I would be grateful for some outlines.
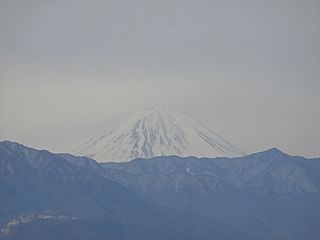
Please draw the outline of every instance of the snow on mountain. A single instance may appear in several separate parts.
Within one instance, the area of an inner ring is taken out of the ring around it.
[[[242,151],[235,147],[230,143],[198,122],[193,120],[177,109],[173,107],[161,107],[159,108],[148,108],[130,116],[126,119],[106,129],[79,143],[71,152],[76,155],[86,156],[97,160],[101,162],[126,162],[136,158],[151,158],[157,156],[164,156],[175,155],[184,157],[188,156],[205,157],[215,157],[219,156],[234,157],[245,155]]]

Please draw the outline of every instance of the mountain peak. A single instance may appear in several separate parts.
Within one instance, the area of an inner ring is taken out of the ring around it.
[[[183,115],[183,113],[175,107],[167,106],[160,106],[156,107],[152,107],[146,108],[131,115],[127,118],[123,120],[126,121],[135,119],[141,119],[154,118],[152,119],[159,118],[170,118],[176,115]]]
[[[147,108],[134,114],[112,126],[81,142],[72,152],[77,155],[82,155],[93,158],[99,161],[104,162],[112,161],[117,162],[125,162],[137,158],[151,158],[157,156],[162,156],[175,155],[184,157],[188,156],[205,157],[228,156],[226,157],[242,156],[243,152],[238,149],[215,133],[210,130],[200,123],[192,119],[180,111],[176,107],[162,106],[161,107]]]
[[[274,148],[271,148],[267,151],[278,152],[283,152],[281,150],[276,147],[272,147]]]
[[[289,156],[289,155],[279,149],[275,147],[259,152],[251,154],[254,155],[262,155],[270,157],[285,156]]]
[[[265,151],[266,153],[277,154],[285,154],[285,153],[276,147],[272,147],[274,148],[271,148]]]

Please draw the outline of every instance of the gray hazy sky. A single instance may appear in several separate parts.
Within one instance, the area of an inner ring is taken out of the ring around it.
[[[219,1],[207,0],[134,1],[130,0],[101,1],[95,0],[86,1],[52,0],[32,1],[0,0],[0,138],[18,141],[30,146],[57,151],[62,151],[74,143],[106,127],[125,116],[143,108],[161,105],[174,105],[215,131],[247,153],[263,150],[275,146],[289,153],[313,157],[320,156],[320,0],[253,0],[223,0]]]

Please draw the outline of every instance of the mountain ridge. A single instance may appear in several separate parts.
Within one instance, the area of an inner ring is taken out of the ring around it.
[[[149,159],[138,159],[122,163],[98,163],[93,159],[65,154],[55,154],[45,150],[38,150],[26,147],[17,143],[5,141],[0,143],[0,213],[2,217],[0,221],[0,230],[5,232],[4,239],[30,239],[42,234],[51,234],[43,239],[87,239],[93,236],[97,239],[108,236],[112,239],[139,239],[147,235],[151,239],[225,239],[231,240],[248,239],[274,240],[284,239],[299,240],[303,236],[316,240],[320,233],[317,227],[320,223],[320,159],[310,159],[286,154],[275,148],[237,158],[220,157],[216,158],[205,158],[170,156],[161,156]],[[19,224],[11,228],[2,224],[10,223],[23,218],[35,220]],[[57,227],[62,230],[59,234],[51,230]],[[112,228],[119,229],[113,232]]]

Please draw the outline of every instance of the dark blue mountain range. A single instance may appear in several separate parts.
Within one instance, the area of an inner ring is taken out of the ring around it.
[[[141,239],[295,239],[320,239],[320,159],[308,159],[288,155],[277,149],[273,149],[239,158],[197,158],[191,157],[183,158],[172,156],[147,159],[138,159],[124,163],[98,163],[90,158],[73,156],[68,154],[54,154],[47,151],[29,148],[17,143],[5,141],[0,143],[0,239]]]

